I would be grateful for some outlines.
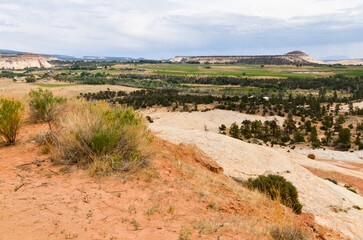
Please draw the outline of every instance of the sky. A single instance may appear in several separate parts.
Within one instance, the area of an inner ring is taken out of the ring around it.
[[[332,56],[336,57],[363,58],[363,0],[166,0],[0,0],[0,49],[9,49],[29,52],[78,56],[102,56],[141,57],[159,59],[177,56],[210,55],[255,55],[282,54],[295,50],[301,50],[315,58],[322,59]]]

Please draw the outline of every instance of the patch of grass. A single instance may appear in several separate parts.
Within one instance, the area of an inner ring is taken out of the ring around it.
[[[1,99],[0,100],[0,137],[4,139],[5,140],[7,144],[14,144],[18,135],[21,125],[23,117],[24,109],[23,105],[20,101],[13,99],[9,99],[3,98]]]
[[[175,210],[175,207],[172,205],[170,205],[168,209],[168,211],[170,214],[174,214]]]
[[[274,240],[307,240],[308,238],[306,234],[299,228],[298,228],[295,226],[282,226],[284,227],[279,226],[275,226],[270,229],[270,234]]]
[[[200,219],[199,222],[198,222],[194,225],[194,229],[198,230],[198,232],[201,236],[201,234],[209,233],[213,233],[217,231],[218,229],[222,224],[220,224],[216,222],[203,219]]]
[[[159,211],[159,205],[153,205],[153,206],[148,209],[147,208],[146,215],[150,217],[150,216]]]
[[[213,200],[209,201],[209,202],[207,206],[208,210],[209,209],[217,210],[217,206],[215,202]]]
[[[93,216],[93,211],[91,210],[90,209],[86,215],[88,219],[89,218]]]
[[[179,240],[188,240],[190,239],[191,231],[187,228],[182,227],[182,228],[179,233]]]
[[[32,85],[36,85],[36,86],[49,88],[60,87],[65,87],[76,86],[80,84],[56,84],[40,83],[32,83]]]
[[[117,173],[135,171],[148,165],[148,160],[150,155],[149,144],[151,140],[149,133],[140,115],[136,114],[132,109],[125,109],[120,107],[112,108],[104,101],[91,103],[81,100],[74,100],[72,104],[72,110],[60,119],[58,128],[52,135],[52,144],[51,156],[54,161],[69,165],[77,165],[90,171],[91,175],[109,175]]]
[[[134,227],[135,232],[136,231],[140,229],[140,224],[134,219],[132,219],[131,223]]]
[[[46,144],[42,147],[41,152],[41,154],[49,154],[51,150],[51,147],[47,144]]]

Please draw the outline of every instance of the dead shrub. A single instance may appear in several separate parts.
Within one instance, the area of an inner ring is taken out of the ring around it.
[[[64,164],[73,165],[75,164],[83,168],[88,168],[92,175],[109,175],[113,173],[125,171],[132,171],[147,165],[150,152],[148,147],[150,142],[150,138],[146,126],[142,120],[142,117],[129,108],[126,109],[119,107],[112,108],[104,101],[89,103],[83,100],[73,100],[70,112],[60,118],[58,128],[52,135],[52,144],[51,155],[53,160]]]

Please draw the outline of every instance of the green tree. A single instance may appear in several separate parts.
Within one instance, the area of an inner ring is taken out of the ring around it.
[[[310,138],[309,139],[312,144],[313,147],[318,147],[322,144],[321,143],[318,137],[317,130],[316,126],[315,126],[313,127],[312,127],[310,135]]]
[[[350,144],[351,140],[350,141],[351,135],[351,133],[349,128],[342,128],[339,132],[338,143],[346,144]]]
[[[229,133],[231,137],[239,139],[240,137],[240,133],[238,125],[235,123],[233,123],[230,127]]]
[[[326,137],[326,145],[329,145],[330,141],[331,143],[332,135],[332,131],[328,129],[328,130],[325,131],[324,134]]]
[[[305,139],[302,133],[298,130],[297,129],[294,133],[294,141],[298,143],[303,142],[305,142]]]

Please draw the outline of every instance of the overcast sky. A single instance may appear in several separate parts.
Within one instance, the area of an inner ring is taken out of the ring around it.
[[[178,55],[222,55],[281,54],[294,50],[301,50],[318,59],[326,57],[343,55],[353,58],[363,58],[363,0],[0,0],[0,49],[8,49],[40,53],[59,54],[78,56],[119,56],[161,58],[169,58]]]

